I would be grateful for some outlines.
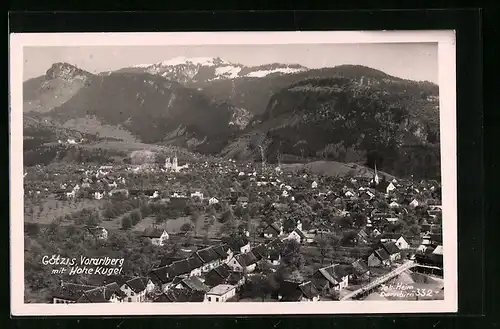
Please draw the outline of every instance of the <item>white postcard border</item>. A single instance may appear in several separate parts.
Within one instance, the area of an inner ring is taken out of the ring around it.
[[[457,229],[456,84],[455,32],[449,30],[435,31],[394,31],[330,32],[239,32],[113,33],[30,33],[10,35],[10,89],[11,105],[9,109],[10,129],[10,222],[11,312],[13,316],[88,315],[108,316],[113,315],[228,315],[285,314],[361,314],[384,313],[455,313],[458,309]],[[203,303],[141,303],[99,304],[24,304],[24,277],[23,180],[23,144],[22,140],[23,104],[22,90],[23,80],[23,46],[42,46],[181,45],[206,45],[210,44],[241,45],[285,44],[374,43],[423,43],[438,43],[442,190],[444,263],[444,300],[428,301],[327,301],[302,303],[223,303],[219,304]]]

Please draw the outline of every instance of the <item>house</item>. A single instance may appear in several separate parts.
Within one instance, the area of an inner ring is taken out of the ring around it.
[[[271,223],[263,230],[263,236],[268,239],[273,239],[283,234],[283,229],[281,225],[279,227],[277,224]]]
[[[382,248],[388,253],[390,257],[390,261],[393,262],[401,259],[401,254],[400,250],[396,245],[394,242],[390,241],[388,242],[386,242],[382,243]]]
[[[187,262],[189,270],[189,276],[201,276],[202,274],[203,263],[202,261],[199,257],[191,256],[184,260]]]
[[[169,234],[165,231],[167,230],[150,227],[145,229],[142,235],[142,237],[148,238],[150,239],[152,244],[155,245],[159,246],[163,246],[164,242],[169,239]]]
[[[206,272],[205,277],[204,284],[210,287],[214,287],[221,284],[226,283],[231,273],[231,268],[226,264],[222,264],[217,267],[211,270],[207,273]]]
[[[392,224],[393,224],[399,221],[399,218],[397,217],[390,217],[386,218],[386,221]]]
[[[237,199],[237,202],[242,208],[246,208],[248,204],[249,200],[248,197],[244,197],[242,196]]]
[[[128,278],[116,277],[112,280],[119,286],[120,290],[125,294],[124,302],[144,302],[146,299],[146,294],[154,290],[154,283],[148,278],[144,278],[138,277]]]
[[[227,244],[222,244],[218,245],[211,248],[222,258],[220,258],[222,263],[226,263],[226,265],[233,256],[233,252],[232,251]]]
[[[416,208],[419,204],[419,202],[415,199],[413,199],[409,204],[410,207],[412,208]]]
[[[300,230],[296,228],[288,235],[287,239],[294,240],[298,242],[298,243],[302,243],[306,242],[307,238],[304,233]]]
[[[63,304],[72,303],[76,303],[86,290],[87,291],[97,288],[96,286],[84,285],[68,283],[61,281],[60,286],[53,292],[52,297],[52,302],[55,304],[65,303]]]
[[[391,259],[390,256],[384,248],[378,248],[371,253],[368,258],[368,266],[371,267],[381,267],[390,266]]]
[[[400,206],[396,201],[392,201],[389,205],[389,208],[394,209],[399,208]]]
[[[183,279],[180,282],[176,287],[177,288],[187,289],[193,291],[200,291],[205,293],[209,291],[211,289],[206,285],[197,277],[189,277]]]
[[[355,195],[352,191],[348,191],[344,193],[344,196],[348,198],[351,198],[355,196]]]
[[[269,252],[265,245],[261,244],[258,245],[251,249],[251,251],[255,256],[257,260],[257,261],[266,260],[269,258]]]
[[[210,198],[208,202],[209,202],[209,205],[214,205],[219,203],[219,200],[217,198],[213,197],[211,198]]]
[[[105,193],[103,193],[105,192],[101,193],[97,191],[94,193],[94,197],[96,200],[100,200],[103,199]]]
[[[91,290],[85,291],[77,301],[77,303],[117,303],[122,301],[124,293],[118,289],[116,290],[112,288],[108,289],[105,287],[98,287]],[[116,288],[117,286],[115,282]]]
[[[360,198],[364,200],[370,200],[374,198],[376,196],[369,190],[363,190],[359,195]]]
[[[381,235],[382,233],[376,228],[372,230],[371,234],[373,237],[377,237]]]
[[[226,237],[222,239],[224,243],[228,245],[231,250],[233,254],[244,253],[249,252],[251,248],[250,243],[247,238],[243,235],[234,235],[236,236]]]
[[[281,259],[281,254],[278,250],[272,249],[269,251],[268,261],[271,265],[276,266],[280,265]]]
[[[339,291],[346,288],[349,283],[349,274],[348,267],[344,265],[339,264],[336,264],[318,269],[313,275],[312,279],[311,279],[316,288],[324,294],[329,294],[333,290]]]
[[[367,243],[369,238],[369,237],[365,230],[363,229],[361,229],[357,234],[356,239],[358,243]]]
[[[172,271],[170,267],[171,266],[165,266],[157,268],[151,270],[148,275],[149,278],[160,291],[165,291],[169,289],[176,275]]]
[[[246,253],[238,254],[232,258],[228,264],[229,267],[235,272],[240,272],[249,273],[254,271],[256,267],[256,264],[258,260],[256,256],[255,256],[251,251]]]
[[[241,272],[231,272],[228,278],[227,279],[227,283],[231,285],[233,285],[237,287],[240,287],[244,285],[246,281],[246,279],[245,275]]]
[[[207,292],[205,296],[205,302],[225,302],[230,299],[234,297],[236,294],[236,286],[233,285],[221,284],[214,287]]]
[[[195,257],[199,258],[203,265],[202,265],[201,269],[201,273],[206,273],[218,266],[222,263],[222,256],[217,253],[214,249],[213,247],[208,247],[196,251],[193,255],[193,257]]]
[[[87,230],[90,234],[93,237],[98,240],[106,240],[108,237],[108,232],[105,228],[98,226],[87,226]]]
[[[438,245],[433,251],[432,254],[439,255],[441,255],[442,257],[443,253],[443,247],[442,245]]]
[[[318,187],[318,183],[315,181],[313,181],[311,185],[311,188],[314,189]]]
[[[191,302],[189,303],[199,302],[203,302],[205,298],[205,292],[201,291],[196,291],[187,289],[179,288],[174,288],[166,291],[156,296],[153,302],[170,303]]]
[[[396,183],[391,182],[387,185],[386,189],[386,193],[388,194],[393,191],[396,190],[396,186],[394,184]]]
[[[361,259],[358,259],[351,264],[352,268],[351,278],[358,280],[363,280],[369,277],[370,273],[368,265]]]
[[[201,200],[202,200],[204,195],[202,195],[204,194],[198,191],[197,191],[193,193],[192,192],[190,196],[192,197],[190,198],[197,198]]]
[[[319,301],[319,293],[311,281],[308,281],[303,283],[285,280],[280,283],[278,295],[278,300],[282,302],[290,302],[313,301]]]
[[[395,243],[397,247],[401,250],[409,249],[410,245],[408,241],[403,235],[399,234],[392,234],[388,233],[383,235],[380,241],[383,242],[388,242],[390,241]]]

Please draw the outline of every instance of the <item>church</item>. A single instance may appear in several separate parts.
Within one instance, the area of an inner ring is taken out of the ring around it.
[[[171,161],[170,157],[167,157],[165,161],[165,169],[169,171],[179,172],[178,161],[177,155],[176,157],[175,155],[171,163]]]

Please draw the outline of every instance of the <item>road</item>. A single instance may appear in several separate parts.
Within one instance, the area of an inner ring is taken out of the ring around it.
[[[378,278],[357,290],[352,292],[340,299],[341,300],[348,300],[354,297],[367,291],[369,291],[387,281],[399,275],[405,271],[417,265],[412,261],[408,261],[403,264],[392,271]]]

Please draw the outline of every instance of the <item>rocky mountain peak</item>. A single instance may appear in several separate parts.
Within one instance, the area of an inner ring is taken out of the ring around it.
[[[53,64],[46,72],[46,79],[54,79],[59,78],[67,80],[78,78],[85,80],[92,74],[83,70],[71,64],[63,62],[59,62]]]

